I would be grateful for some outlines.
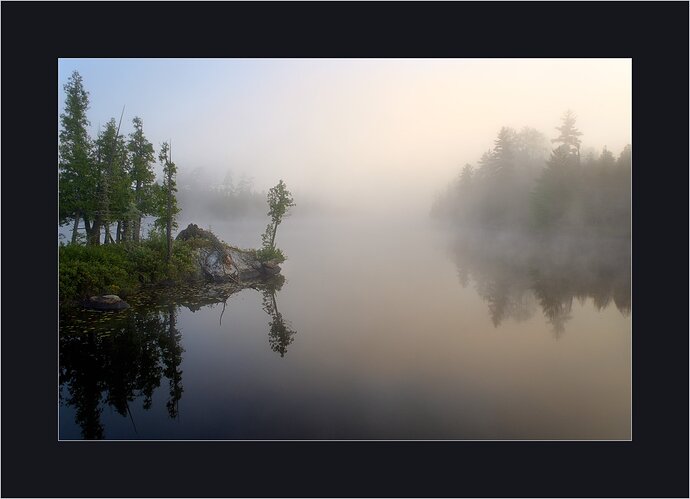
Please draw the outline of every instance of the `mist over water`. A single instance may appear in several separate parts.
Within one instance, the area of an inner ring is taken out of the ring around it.
[[[630,361],[629,266],[607,255],[571,261],[564,253],[551,252],[552,259],[533,266],[535,250],[497,244],[477,253],[477,239],[463,245],[427,218],[396,220],[351,215],[336,219],[316,216],[287,218],[279,240],[289,258],[282,266],[286,281],[275,294],[278,309],[293,334],[284,346],[275,348],[260,291],[248,290],[199,308],[175,305],[180,336],[182,396],[177,403],[180,417],[171,418],[165,408],[170,393],[165,378],[154,394],[152,408],[144,411],[137,397],[131,403],[137,434],[129,418],[107,410],[100,416],[108,438],[255,439],[627,439],[630,435]],[[216,222],[212,227],[221,238],[248,246],[255,245],[257,228],[248,222]],[[81,427],[70,424],[70,409],[62,410],[62,438],[82,438]],[[114,341],[124,330],[99,341]],[[581,275],[586,261],[590,275]]]

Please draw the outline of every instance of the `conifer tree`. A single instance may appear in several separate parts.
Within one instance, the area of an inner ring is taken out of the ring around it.
[[[285,184],[281,178],[277,185],[269,190],[267,197],[269,208],[267,215],[271,217],[271,221],[267,226],[262,238],[263,246],[259,254],[269,259],[285,260],[282,252],[275,247],[275,238],[278,225],[281,223],[283,217],[287,215],[289,208],[295,206],[291,193],[287,189]]]
[[[171,154],[169,142],[164,142],[161,146],[158,157],[159,161],[163,166],[163,180],[158,209],[159,217],[156,221],[156,225],[161,228],[165,227],[167,247],[167,260],[170,261],[172,254],[172,230],[177,227],[176,215],[180,212],[177,203],[175,193],[177,192],[176,181],[176,177],[177,169],[175,163],[171,159]]]
[[[60,115],[61,129],[59,135],[59,173],[60,221],[64,223],[70,219],[74,221],[71,242],[76,244],[78,227],[81,219],[86,219],[88,213],[93,207],[93,201],[96,182],[96,177],[91,159],[92,144],[87,131],[89,123],[86,113],[89,107],[89,95],[83,85],[83,80],[78,72],[74,71],[63,88],[66,94],[65,105],[65,111]]]
[[[129,207],[131,196],[128,174],[128,159],[126,145],[123,138],[119,133],[119,126],[112,117],[102,131],[96,141],[96,165],[99,175],[96,193],[96,210],[90,238],[91,244],[99,244],[101,227],[105,230],[105,243],[115,242],[109,230],[111,224],[120,220]]]
[[[130,179],[134,186],[133,202],[126,222],[132,224],[131,230],[132,238],[136,243],[140,238],[142,215],[150,214],[153,208],[150,201],[151,187],[155,179],[153,164],[155,160],[155,154],[153,146],[145,137],[143,131],[143,120],[136,116],[133,120],[134,130],[131,134],[127,147],[131,155],[130,160],[131,164]]]
[[[579,162],[581,142],[579,138],[582,134],[575,126],[576,118],[575,114],[571,110],[567,110],[563,116],[561,126],[556,128],[560,132],[559,136],[551,141],[555,143],[559,143],[564,146],[569,153],[575,155]]]

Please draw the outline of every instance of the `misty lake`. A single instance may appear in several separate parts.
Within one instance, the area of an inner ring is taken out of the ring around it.
[[[289,259],[282,265],[284,279],[271,290],[246,289],[225,299],[209,286],[131,297],[132,308],[119,313],[90,311],[62,312],[60,325],[59,428],[60,439],[629,439],[631,435],[631,316],[629,240],[565,238],[547,244],[506,235],[454,235],[429,220],[293,216],[281,225],[277,242]],[[258,247],[265,220],[210,223],[219,238],[241,247]]]

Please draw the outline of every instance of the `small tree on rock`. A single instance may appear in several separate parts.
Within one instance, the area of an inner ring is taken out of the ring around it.
[[[287,216],[289,208],[295,206],[291,193],[286,188],[282,178],[277,185],[269,190],[267,197],[269,208],[267,215],[271,217],[271,221],[267,226],[262,238],[263,245],[257,254],[260,260],[264,261],[271,260],[282,262],[285,258],[281,251],[275,245],[275,240],[277,228],[284,216]]]

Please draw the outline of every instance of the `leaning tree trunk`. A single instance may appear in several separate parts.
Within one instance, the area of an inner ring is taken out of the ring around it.
[[[166,224],[167,249],[167,259],[168,263],[171,259],[172,253],[172,226],[171,221],[169,218]]]
[[[271,240],[271,247],[275,248],[275,242],[274,244],[277,228],[279,222],[274,222],[273,230]]]
[[[137,244],[140,240],[141,216],[137,214],[131,222],[132,224],[132,230],[131,239]],[[141,206],[141,181],[137,179],[135,187],[135,200],[137,211]],[[137,212],[140,213],[140,211]]]
[[[132,222],[133,226],[132,237],[133,235],[133,241],[137,243],[140,241],[140,235],[141,229],[140,231],[141,223],[141,216],[137,216]]]
[[[93,224],[89,233],[89,244],[96,246],[100,245],[100,240],[101,220],[100,215],[97,215],[94,220]]]
[[[274,309],[274,313],[277,314],[279,314],[278,307],[277,309],[277,304],[275,296],[275,292],[274,290],[271,294]]]
[[[172,194],[169,190],[168,194],[167,205],[168,211],[166,225],[167,247],[167,259],[168,263],[171,259],[172,253]]]
[[[80,212],[77,212],[75,216],[74,225],[72,233],[71,244],[76,244],[77,240],[78,226],[80,219]]]
[[[125,241],[131,240],[131,230],[130,221],[128,220],[123,220],[122,223],[122,240]]]

